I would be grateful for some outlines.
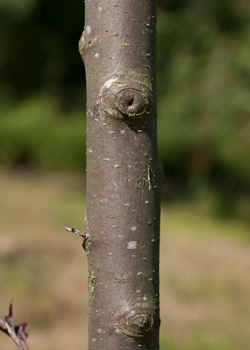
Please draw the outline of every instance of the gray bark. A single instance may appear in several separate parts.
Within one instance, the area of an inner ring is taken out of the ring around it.
[[[87,205],[86,216],[83,231],[89,236],[84,245],[88,259],[89,281],[89,349],[94,350],[136,349],[141,348],[153,350],[159,349],[159,235],[161,182],[163,177],[161,164],[158,156],[156,126],[156,83],[155,79],[156,33],[156,0],[85,0],[85,28],[79,44],[80,52],[86,67],[87,89]]]

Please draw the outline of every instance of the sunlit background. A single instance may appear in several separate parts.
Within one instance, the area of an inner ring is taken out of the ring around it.
[[[161,350],[250,350],[250,139],[250,2],[243,0],[158,0],[158,132],[160,156],[165,170],[163,194],[161,237]],[[28,321],[29,344],[30,350],[87,350],[87,263],[81,244],[81,239],[63,230],[62,224],[81,229],[85,213],[85,153],[86,131],[85,108],[86,99],[84,66],[78,53],[78,43],[84,24],[84,2],[63,0],[0,0],[0,319],[7,314],[9,301],[14,297],[14,318],[17,324]],[[0,349],[13,350],[16,345],[0,332]]]

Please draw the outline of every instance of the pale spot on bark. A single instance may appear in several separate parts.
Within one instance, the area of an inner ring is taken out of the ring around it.
[[[127,249],[136,249],[137,242],[135,241],[129,241],[127,247]]]
[[[90,34],[91,33],[91,29],[90,26],[87,26],[86,29],[87,34]]]
[[[137,227],[136,226],[132,226],[131,229],[131,231],[136,231]]]
[[[96,58],[100,57],[99,56],[99,54],[97,53],[93,56]]]
[[[101,96],[102,94],[103,89],[107,88],[105,89],[107,89],[111,87],[113,83],[117,81],[118,80],[118,76],[117,78],[112,78],[106,81],[101,90],[99,95]]]

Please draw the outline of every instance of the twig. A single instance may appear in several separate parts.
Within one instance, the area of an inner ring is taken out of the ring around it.
[[[9,304],[9,312],[8,316],[5,316],[5,320],[4,322],[1,318],[0,321],[0,330],[2,331],[10,337],[15,343],[19,349],[20,350],[25,350],[25,349],[29,350],[26,340],[27,340],[28,335],[25,331],[25,328],[27,324],[28,323],[24,322],[18,326],[14,326],[12,312],[13,298]],[[26,347],[23,346],[21,342],[23,342],[25,346]]]
[[[83,237],[86,241],[88,237],[88,235],[80,231],[70,227],[63,225],[63,226],[67,231],[75,233],[77,235]]]

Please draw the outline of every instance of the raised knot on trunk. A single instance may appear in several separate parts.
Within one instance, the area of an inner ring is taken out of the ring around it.
[[[133,307],[130,307],[120,310],[117,316],[118,322],[116,325],[116,332],[122,332],[132,337],[136,338],[140,338],[145,337],[159,328],[159,317],[157,313],[155,313],[153,308],[148,307],[148,305],[137,304]]]
[[[150,114],[150,110],[152,107],[153,96],[148,84],[141,82],[130,80],[123,78],[112,78],[105,82],[101,90],[100,94],[100,98],[98,102],[98,106],[102,114],[110,116],[122,121],[128,122],[131,120],[139,120],[142,118],[147,118]]]

